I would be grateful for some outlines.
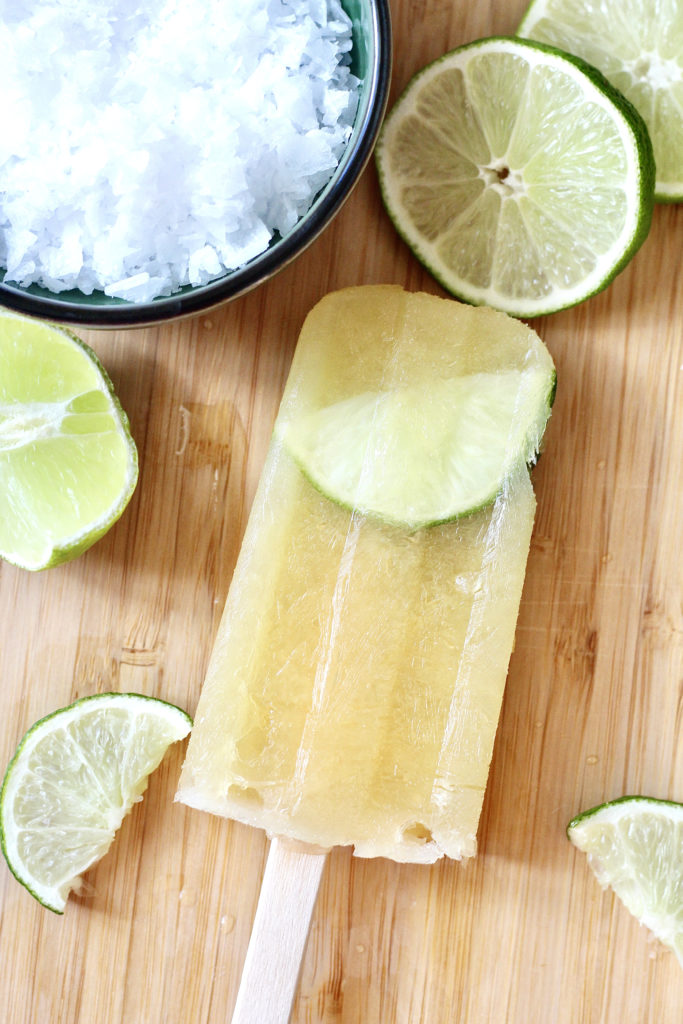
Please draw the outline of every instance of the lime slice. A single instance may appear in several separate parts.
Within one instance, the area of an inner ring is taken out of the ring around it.
[[[548,43],[583,58],[599,69],[637,108],[647,124],[653,144],[656,166],[656,198],[662,201],[683,200],[683,3],[679,0],[663,3],[633,2],[626,5],[620,0],[535,0],[526,12],[518,31],[522,36]]]
[[[382,196],[396,228],[420,260],[449,291],[472,304],[486,304],[517,316],[532,317],[574,305],[605,287],[633,256],[649,232],[654,200],[654,163],[647,128],[633,107],[593,68],[578,59],[529,41],[491,37],[447,53],[413,78],[385,121],[376,152]]]
[[[80,554],[102,536],[121,515],[135,488],[139,463],[128,422],[106,373],[94,352],[66,329],[0,310],[0,556],[25,569],[38,570],[59,564]]]
[[[683,804],[645,797],[627,796],[584,812],[570,822],[567,831],[573,844],[588,855],[588,861],[602,887],[610,886],[632,914],[674,952],[683,967]]]
[[[62,914],[69,891],[79,889],[81,874],[105,855],[124,817],[146,789],[148,776],[158,765],[170,744],[187,736],[193,723],[185,712],[169,703],[137,694],[105,693],[82,699],[41,719],[27,731],[6,771],[0,798],[0,832],[3,853],[13,874],[45,907]]]
[[[309,479],[327,497],[357,512],[413,529],[446,521],[472,512],[493,501],[514,469],[535,459],[550,411],[556,377],[550,361],[546,367],[491,373],[482,372],[435,382],[428,392],[416,386],[382,392],[363,393],[311,412],[290,422],[283,430],[283,443]]]

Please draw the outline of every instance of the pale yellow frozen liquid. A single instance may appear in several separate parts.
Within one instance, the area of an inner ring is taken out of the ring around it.
[[[184,803],[324,847],[353,843],[357,855],[428,862],[445,854],[456,859],[473,855],[522,589],[536,502],[527,471],[522,466],[489,508],[450,523],[412,531],[351,513],[317,492],[276,439],[272,441],[198,707],[177,797]],[[294,416],[362,391],[430,381],[447,374],[518,367],[548,356],[531,330],[500,314],[385,286],[333,292],[312,311],[302,331],[280,413],[280,429]]]

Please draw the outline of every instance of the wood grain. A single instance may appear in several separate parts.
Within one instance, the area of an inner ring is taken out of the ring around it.
[[[681,272],[683,208],[658,207],[647,244],[608,290],[577,308],[534,323],[558,363],[559,389],[544,454],[535,472],[538,513],[517,635],[480,832],[480,856],[469,865],[401,866],[385,861],[361,861],[335,849],[325,866],[292,1024],[674,1024],[682,1018],[683,974],[676,963],[595,880],[565,837],[565,824],[578,810],[630,791],[683,800],[681,550],[683,291]],[[193,711],[299,328],[307,311],[326,291],[354,283],[389,282],[440,293],[395,234],[380,204],[372,165],[333,225],[302,257],[267,285],[206,315],[156,329],[85,333],[109,370],[131,419],[141,456],[140,486],[123,518],[93,549],[67,566],[36,575],[0,566],[0,762],[5,765],[23,732],[36,718],[84,693],[125,688],[164,697]],[[230,1020],[268,851],[263,834],[172,803],[183,750],[172,750],[106,856],[61,918],[39,907],[3,867],[0,873],[0,991],[7,1024],[216,1024]],[[524,10],[524,1],[393,0],[395,47],[393,97],[420,66],[448,48],[486,34],[512,32]]]

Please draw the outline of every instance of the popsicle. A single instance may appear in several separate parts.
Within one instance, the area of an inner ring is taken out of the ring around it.
[[[536,504],[527,466],[536,458],[553,399],[555,372],[550,354],[533,330],[503,314],[392,286],[364,286],[331,293],[314,307],[303,326],[199,702],[177,796],[183,803],[265,829],[269,835],[323,848],[352,844],[356,855],[419,862],[473,855],[522,589]]]

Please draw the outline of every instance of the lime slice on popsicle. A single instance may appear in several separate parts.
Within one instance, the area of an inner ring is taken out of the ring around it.
[[[493,501],[516,466],[534,462],[550,411],[554,389],[554,370],[550,366],[493,373],[478,373],[436,382],[427,395],[423,389],[410,387],[382,392],[361,394],[309,413],[290,423],[284,434],[285,445],[314,485],[329,498],[359,512],[414,529],[446,521],[471,513]]]

